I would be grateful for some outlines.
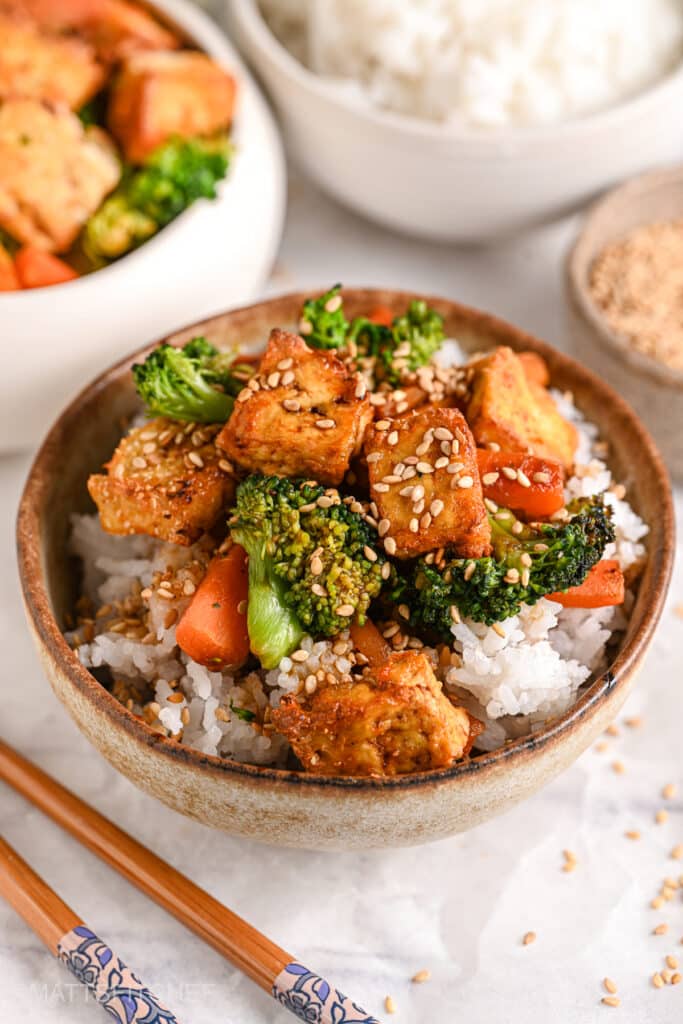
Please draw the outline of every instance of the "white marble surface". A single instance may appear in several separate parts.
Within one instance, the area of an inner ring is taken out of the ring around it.
[[[25,627],[14,568],[13,517],[29,457],[0,459],[0,644],[5,655],[0,716],[0,734],[113,819],[384,1020],[383,999],[390,992],[399,1010],[391,1020],[421,1024],[450,1020],[585,1023],[615,1012],[628,1024],[672,1024],[683,1015],[683,986],[656,991],[648,980],[667,954],[683,955],[683,910],[680,895],[659,912],[648,907],[664,876],[683,874],[683,863],[668,859],[669,850],[683,839],[683,804],[679,796],[668,802],[669,822],[654,824],[664,782],[682,783],[683,658],[680,647],[682,621],[672,609],[683,601],[683,568],[680,563],[667,610],[627,714],[644,716],[641,730],[621,728],[606,752],[588,751],[570,771],[526,804],[468,834],[422,848],[357,855],[322,854],[270,849],[215,833],[156,804],[113,771],[77,732],[42,676]],[[296,179],[292,185],[286,233],[270,292],[330,283],[396,285],[428,290],[486,307],[564,346],[560,258],[574,224],[556,225],[494,250],[459,250],[408,241],[362,223]],[[0,831],[175,1010],[180,1020],[199,1024],[283,1024],[289,1016],[225,962],[4,787],[0,786]],[[0,904],[0,1022],[47,1024],[104,1019],[22,922]],[[623,1004],[617,1012],[599,1004],[605,974],[617,980]],[[571,875],[561,871],[563,848],[575,850],[579,865]],[[434,976],[426,985],[410,985],[410,976],[427,966]],[[520,940],[528,929],[538,932],[535,944],[523,947]],[[650,934],[661,920],[671,925],[667,937]],[[639,843],[623,837],[632,827],[642,831]],[[610,766],[619,757],[627,772],[618,776]]]

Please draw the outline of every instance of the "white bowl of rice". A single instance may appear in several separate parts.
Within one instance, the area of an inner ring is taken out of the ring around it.
[[[550,5],[541,0],[484,0],[476,4],[463,0],[395,3],[383,0],[231,0],[226,9],[237,40],[265,84],[282,119],[289,151],[302,168],[326,191],[360,213],[399,231],[445,241],[486,241],[569,211],[624,177],[683,156],[683,142],[677,127],[683,103],[683,10],[675,0],[556,0]]]
[[[148,594],[155,641],[106,626],[112,604],[147,587],[156,570],[171,567],[178,577],[191,572],[196,551],[144,537],[115,537],[103,533],[87,496],[86,480],[109,456],[120,435],[120,425],[141,413],[129,367],[150,349],[133,354],[87,386],[55,423],[30,472],[18,519],[19,568],[30,625],[49,680],[82,731],[116,768],[145,790],[177,810],[211,826],[276,844],[313,848],[342,849],[411,845],[466,830],[518,803],[566,768],[611,722],[629,692],[661,614],[673,560],[673,511],[666,471],[648,434],[620,396],[579,364],[510,325],[445,299],[426,299],[445,319],[451,359],[500,345],[536,352],[547,361],[561,413],[574,419],[581,439],[566,498],[608,491],[617,536],[608,556],[619,561],[630,587],[623,608],[570,609],[546,598],[492,628],[465,621],[452,626],[454,659],[434,666],[444,687],[487,725],[474,753],[449,767],[391,777],[320,776],[292,769],[284,737],[258,731],[231,711],[248,700],[260,708],[297,689],[314,664],[333,674],[349,671],[338,641],[304,639],[305,665],[284,657],[276,668],[240,674],[203,668],[178,649],[169,602]],[[295,326],[304,296],[290,295],[219,316],[176,333],[170,340],[179,345],[200,333],[221,347],[238,339],[250,351],[260,350],[272,325]],[[403,292],[358,290],[344,292],[345,309],[350,317],[381,305],[398,314],[414,296]],[[78,592],[110,605],[106,615],[99,606],[87,634],[73,635]],[[153,687],[155,704],[140,710],[125,692],[126,681],[138,679]],[[72,555],[78,555],[84,574],[81,582]],[[179,688],[171,704],[169,679]]]

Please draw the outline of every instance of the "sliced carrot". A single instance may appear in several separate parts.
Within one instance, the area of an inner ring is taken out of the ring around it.
[[[198,663],[215,670],[228,666],[239,666],[247,659],[249,652],[249,640],[247,626],[248,573],[246,552],[239,546],[235,544],[225,556],[218,555],[210,562],[205,576],[195,593],[190,604],[181,618],[176,631],[176,640],[181,649]]]
[[[484,496],[498,504],[531,518],[542,518],[550,516],[564,505],[564,468],[560,462],[520,452],[501,452],[478,448],[477,455]]]
[[[357,650],[366,657],[370,666],[378,666],[383,664],[389,659],[391,652],[390,646],[370,619],[366,619],[362,626],[355,622],[350,626],[350,636]]]
[[[0,292],[5,291],[12,291],[20,289],[20,284],[12,258],[5,248],[0,245]]]
[[[616,560],[604,559],[597,563],[590,571],[583,583],[564,592],[547,595],[549,600],[556,601],[568,608],[596,608],[623,604],[625,593],[624,577]]]
[[[390,308],[379,304],[371,313],[368,318],[373,323],[388,327],[392,326],[394,318],[394,314]]]
[[[79,276],[76,271],[65,262],[52,254],[33,246],[24,246],[15,254],[15,268],[22,288],[36,288],[60,284],[75,279]]]

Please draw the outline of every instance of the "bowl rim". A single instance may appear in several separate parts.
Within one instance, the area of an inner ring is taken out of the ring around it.
[[[143,7],[147,7],[180,30],[194,46],[239,75],[240,88],[238,98],[241,103],[242,88],[247,81],[250,89],[255,87],[249,73],[236,49],[218,23],[212,19],[200,8],[189,0],[135,0]],[[71,297],[80,288],[81,293],[94,287],[94,281],[110,281],[115,274],[119,275],[132,265],[137,266],[143,254],[153,256],[159,245],[185,227],[190,219],[196,219],[202,209],[194,202],[170,223],[141,245],[105,266],[99,269],[60,284],[0,293],[0,306],[11,309],[30,302],[32,297],[38,294],[53,293],[56,287],[61,293],[67,288]],[[222,203],[229,195],[231,175],[229,167],[227,176],[217,185],[217,195],[210,203]]]
[[[598,253],[592,239],[593,231],[614,212],[636,206],[644,195],[678,184],[683,194],[683,163],[665,168],[660,168],[636,175],[607,192],[591,206],[585,216],[575,239],[565,258],[565,276],[570,298],[579,313],[592,331],[599,344],[608,349],[634,372],[643,375],[673,391],[683,392],[683,371],[666,365],[653,357],[633,348],[628,337],[610,326],[591,296],[587,276]],[[621,238],[630,232],[616,232],[610,235],[611,241]],[[644,217],[640,226],[656,222],[651,218]],[[680,213],[671,215],[683,219],[683,208]]]
[[[498,127],[491,130],[468,128],[454,124],[435,122],[368,104],[363,104],[336,86],[335,79],[316,74],[299,61],[274,34],[259,9],[257,0],[226,0],[242,26],[250,32],[255,43],[290,80],[354,115],[363,117],[374,127],[386,127],[442,142],[451,141],[466,144],[486,155],[495,150],[498,159],[515,159],[520,154],[510,145],[519,143],[534,148],[546,147],[560,141],[570,141],[594,131],[598,132],[608,126],[619,128],[632,116],[646,116],[659,99],[671,92],[680,91],[683,98],[683,59],[665,74],[639,91],[602,109],[562,121],[536,125]]]
[[[112,727],[124,729],[131,741],[150,748],[183,765],[240,780],[263,779],[280,786],[360,792],[410,789],[453,780],[507,763],[523,761],[530,752],[553,747],[584,715],[600,706],[619,686],[626,684],[648,644],[659,620],[672,572],[674,552],[674,508],[667,470],[651,436],[627,403],[603,381],[577,361],[525,331],[484,312],[447,299],[404,290],[348,288],[342,292],[348,297],[359,296],[376,305],[388,296],[406,303],[416,297],[447,308],[483,332],[509,339],[535,351],[603,395],[636,434],[644,457],[649,460],[661,485],[662,512],[656,523],[650,524],[651,535],[659,538],[648,554],[656,571],[651,581],[652,598],[639,625],[609,665],[569,709],[542,730],[521,737],[493,751],[460,761],[446,768],[391,777],[373,778],[311,775],[305,772],[248,764],[201,752],[160,735],[124,707],[82,664],[68,644],[51,610],[49,594],[43,574],[40,535],[40,510],[51,480],[50,464],[79,417],[83,403],[94,398],[160,342],[148,344],[119,360],[86,385],[56,419],[32,462],[19,505],[16,528],[19,577],[27,615],[52,665],[79,692],[80,696],[106,715]],[[226,311],[243,317],[287,303],[297,309],[310,292],[295,292]],[[225,312],[186,326],[159,340],[172,341],[190,331],[204,331]]]

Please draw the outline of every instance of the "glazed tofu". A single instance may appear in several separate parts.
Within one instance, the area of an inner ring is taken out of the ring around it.
[[[541,386],[547,388],[550,382],[550,376],[547,364],[541,356],[532,351],[522,351],[516,354],[522,365],[528,381]]]
[[[235,483],[230,466],[223,460],[214,443],[219,426],[200,426],[187,433],[186,424],[160,418],[133,430],[122,439],[106,468],[107,474],[90,475],[88,489],[98,509],[103,530],[113,534],[146,534],[173,543],[188,546],[216,524],[222,513],[234,500]]]
[[[175,49],[179,44],[178,37],[159,23],[155,18],[139,5],[122,0],[0,0],[0,11],[4,8],[27,15],[44,28],[58,32],[75,31],[92,45],[101,59],[106,62],[115,62],[139,50]]]
[[[444,693],[425,655],[412,651],[393,654],[380,668],[356,681],[320,684],[312,695],[286,695],[271,715],[275,728],[286,737],[306,770],[317,775],[371,776],[390,776],[445,767],[467,754],[480,728],[464,709],[453,705]]]
[[[448,547],[462,557],[478,558],[490,551],[490,528],[482,492],[474,440],[462,414],[458,409],[430,408],[390,420],[379,420],[368,433],[365,444],[371,495],[377,507],[386,550],[400,558],[411,558],[442,547]]]
[[[226,71],[204,53],[184,52],[139,53],[126,60],[112,87],[108,115],[108,126],[122,147],[127,159],[134,163],[143,161],[154,149],[173,136],[210,135],[229,126],[233,116],[235,97],[235,81]]]
[[[118,183],[121,171],[115,150],[105,133],[96,128],[85,129],[77,116],[64,108],[57,109],[34,99],[13,99],[0,105],[0,226],[18,241],[51,251],[64,252],[70,247],[87,219],[99,206],[104,198]]]
[[[492,443],[498,444],[502,450],[527,452],[560,461],[568,470],[572,466],[578,438],[575,427],[561,416],[552,398],[543,386],[526,374],[524,364],[509,347],[500,347],[473,364],[471,392],[467,410],[467,419],[477,444],[484,447]]]
[[[236,463],[253,472],[311,478],[327,485],[338,485],[349,468],[350,459],[360,450],[366,429],[372,418],[372,411],[361,377],[352,371],[332,352],[309,348],[301,337],[276,328],[272,333],[257,376],[238,397],[232,415],[216,441]]]
[[[30,22],[3,17],[0,12],[0,100],[17,96],[63,104],[74,110],[80,108],[103,86],[106,69],[97,61],[94,49],[82,40],[43,33]]]

